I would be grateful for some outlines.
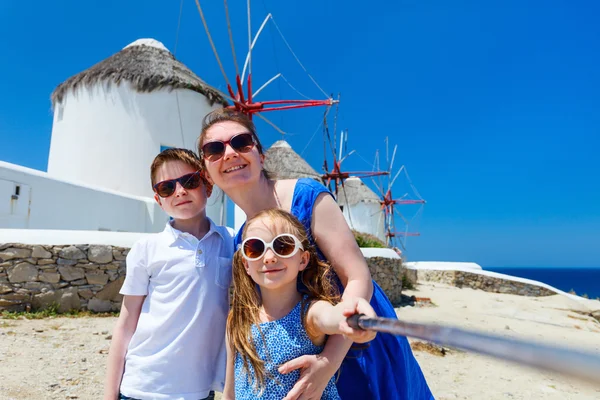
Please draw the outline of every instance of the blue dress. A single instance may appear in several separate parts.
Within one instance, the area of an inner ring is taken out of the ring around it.
[[[243,361],[240,354],[236,354],[234,362],[235,386],[235,400],[254,399],[277,400],[283,399],[293,387],[300,377],[300,369],[287,374],[280,374],[276,369],[281,365],[303,355],[313,355],[321,353],[323,346],[317,346],[313,344],[303,326],[301,308],[303,301],[300,301],[288,314],[279,320],[260,323],[260,328],[264,336],[264,343],[256,325],[252,326],[252,339],[258,355],[265,363],[265,385],[262,392],[257,392],[252,368],[250,364],[250,381],[248,374],[243,367]],[[333,400],[340,400],[333,376],[322,395],[322,399]],[[308,297],[304,296],[304,304],[309,305],[306,301]]]
[[[365,344],[355,344],[348,353],[341,366],[339,379],[336,384],[340,397],[345,400],[355,399],[416,400],[429,400],[434,398],[415,358],[406,337],[393,335],[379,332],[374,340]],[[297,217],[303,224],[313,245],[317,248],[319,255],[324,258],[312,238],[311,225],[313,209],[317,197],[323,192],[333,196],[326,187],[311,178],[301,178],[296,182],[292,202],[291,213]],[[397,318],[394,308],[382,289],[373,281],[373,295],[370,303],[378,316],[388,318]],[[235,239],[236,248],[241,241],[242,226]]]

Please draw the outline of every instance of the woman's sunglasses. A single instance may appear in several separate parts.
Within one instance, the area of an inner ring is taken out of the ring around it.
[[[270,243],[266,243],[263,239],[255,237],[248,238],[243,241],[241,247],[241,253],[243,257],[250,261],[261,259],[269,248],[278,256],[284,258],[289,258],[295,255],[298,250],[305,250],[298,238],[290,234],[282,234],[275,237]]]
[[[226,146],[228,144],[237,152],[242,153],[246,153],[252,150],[256,143],[253,133],[241,133],[233,136],[227,141],[214,141],[206,143],[202,146],[202,152],[201,156],[205,159],[211,162],[214,162],[222,158],[225,152]]]
[[[162,198],[166,198],[174,194],[176,189],[177,182],[179,182],[182,187],[187,190],[192,190],[198,188],[202,182],[202,176],[200,170],[190,174],[187,174],[175,179],[167,180],[156,183],[153,187],[154,191]]]

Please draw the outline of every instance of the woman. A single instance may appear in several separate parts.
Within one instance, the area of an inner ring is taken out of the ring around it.
[[[396,314],[391,304],[379,286],[371,278],[368,267],[342,214],[331,193],[322,185],[311,179],[272,180],[263,167],[265,156],[253,123],[247,116],[232,110],[223,109],[214,111],[206,116],[198,143],[199,152],[211,181],[218,186],[251,218],[263,210],[271,208],[280,208],[293,214],[302,222],[321,256],[331,263],[343,289],[343,298],[356,297],[371,299],[371,305],[379,316],[395,318]],[[342,399],[428,399],[433,398],[418,364],[414,358],[406,338],[380,334],[365,346],[352,346],[350,341],[339,335],[330,337],[322,353],[318,356],[303,356],[281,366],[280,372],[285,373],[302,368],[301,378],[284,399],[318,399],[332,376],[340,369],[340,375],[336,385]]]

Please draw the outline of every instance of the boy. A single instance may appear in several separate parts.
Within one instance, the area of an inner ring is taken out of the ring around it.
[[[213,186],[205,179],[200,159],[190,150],[173,148],[160,152],[151,165],[151,178],[156,201],[171,218],[163,232],[146,236],[134,244],[127,257],[127,274],[120,292],[124,297],[120,315],[115,327],[108,358],[104,399],[150,399],[187,400],[212,399],[214,390],[222,391],[225,371],[225,329],[228,310],[228,290],[231,278],[231,261],[233,253],[232,231],[225,227],[215,225],[206,215],[205,208]]]

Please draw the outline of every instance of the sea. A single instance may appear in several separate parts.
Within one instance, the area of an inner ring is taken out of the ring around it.
[[[580,296],[586,295],[593,299],[600,298],[600,267],[596,268],[580,268],[574,267],[570,268],[566,267],[561,268],[503,267],[485,267],[484,270],[530,279],[545,283],[556,288],[566,292],[573,290]]]

